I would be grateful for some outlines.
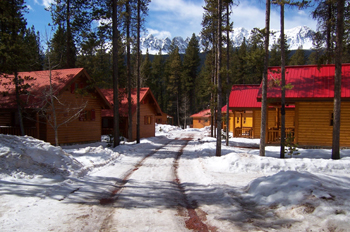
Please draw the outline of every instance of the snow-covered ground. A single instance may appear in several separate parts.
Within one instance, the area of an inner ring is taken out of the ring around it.
[[[321,149],[299,149],[300,155],[279,159],[279,147],[266,146],[266,157],[260,157],[258,148],[259,140],[231,138],[229,147],[222,145],[222,157],[215,157],[216,139],[208,137],[208,129],[188,129],[182,130],[174,126],[158,125],[156,129],[156,137],[141,140],[141,144],[125,143],[115,148],[109,148],[107,142],[57,147],[31,137],[19,137],[0,134],[0,231],[189,231],[188,221],[190,217],[186,210],[186,201],[190,204],[204,224],[212,231],[350,231],[350,150],[341,150],[341,160],[331,160],[331,150]],[[112,199],[111,204],[104,204],[104,199]],[[192,137],[191,141],[180,140]],[[181,148],[184,152],[179,156]]]

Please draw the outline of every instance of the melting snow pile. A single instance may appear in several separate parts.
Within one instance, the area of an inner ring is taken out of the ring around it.
[[[55,147],[48,143],[33,138],[28,136],[23,137],[19,136],[6,135],[0,134],[0,175],[5,175],[17,178],[30,178],[31,175],[58,175],[56,174],[67,176],[72,174],[81,169],[82,165],[70,155],[64,152],[61,147]]]

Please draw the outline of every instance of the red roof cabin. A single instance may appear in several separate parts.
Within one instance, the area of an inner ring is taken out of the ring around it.
[[[59,144],[79,143],[97,141],[101,141],[101,109],[106,108],[111,108],[109,103],[97,88],[90,88],[88,84],[90,77],[86,71],[82,68],[75,68],[71,69],[51,70],[52,95],[50,92],[50,73],[48,70],[44,71],[20,72],[17,75],[23,79],[23,84],[28,84],[29,88],[20,94],[23,121],[25,134],[51,143],[55,145],[55,135],[53,127],[53,120],[56,116],[58,128],[57,132]],[[0,99],[0,133],[7,134],[20,135],[19,116],[15,91],[15,86],[12,81],[14,75],[2,75],[1,78],[0,92],[2,95]],[[50,96],[54,96],[54,104],[55,112],[54,114]]]
[[[193,120],[193,128],[203,128],[212,124],[210,124],[210,120],[211,114],[210,109],[206,109],[190,116]]]
[[[261,114],[261,102],[258,102],[257,98],[259,90],[260,85],[252,84],[244,84],[242,85],[233,85],[232,88],[229,99],[229,108],[232,113],[230,111],[230,118],[229,127],[232,132],[234,137],[260,138]],[[275,130],[279,127],[280,117],[280,107],[270,105],[268,112],[268,126],[271,130]],[[289,128],[294,126],[294,107],[289,107],[286,111],[286,124]],[[275,132],[275,136],[269,136],[268,142],[275,142],[279,139]],[[226,113],[226,105],[222,109],[223,112]]]
[[[290,86],[286,91],[286,104],[295,104],[295,130],[294,134],[296,143],[305,146],[331,146],[332,142],[333,118],[334,83],[335,69],[335,65],[323,65],[319,67],[315,65],[307,65],[303,66],[286,66],[286,84]],[[340,145],[343,147],[350,147],[350,64],[342,64],[341,111]],[[281,91],[279,85],[281,76],[279,67],[270,67],[268,71],[268,90],[267,94],[268,102],[279,103],[280,105]],[[261,89],[258,98],[261,99]]]
[[[163,112],[161,110],[155,98],[150,89],[151,88],[140,88],[140,138],[155,137],[155,120],[157,116],[161,117]],[[137,116],[136,112],[137,94],[137,90],[133,88],[131,92],[132,104],[132,137],[130,140],[128,137],[128,104],[127,93],[125,89],[119,89],[120,99],[119,111],[120,115],[120,124],[119,124],[121,136],[125,137],[130,141],[136,140],[136,126]],[[107,109],[102,111],[102,134],[112,134],[114,126],[113,123],[113,109]],[[101,91],[107,99],[112,106],[113,104],[113,89],[102,89]]]

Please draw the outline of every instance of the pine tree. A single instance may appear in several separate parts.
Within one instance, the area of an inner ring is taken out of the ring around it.
[[[0,69],[2,74],[13,74],[14,78],[9,81],[6,75],[2,75],[0,82],[0,84],[6,84],[10,83],[15,85],[16,100],[18,112],[21,135],[24,135],[24,128],[22,116],[23,108],[22,102],[20,99],[20,95],[26,92],[30,86],[26,85],[23,81],[25,77],[18,76],[18,72],[27,68],[28,59],[32,58],[28,53],[28,51],[30,44],[26,43],[26,21],[23,15],[25,11],[26,7],[23,0],[11,0],[0,2],[0,43]]]
[[[182,73],[183,71],[181,58],[179,53],[179,49],[177,46],[174,51],[170,54],[167,62],[169,77],[166,90],[170,96],[169,95],[169,100],[168,111],[172,113],[175,113],[175,119],[177,126],[180,126],[180,113],[181,99],[182,91],[181,86]]]
[[[326,51],[323,58],[322,58],[326,64],[334,63],[334,57],[333,57],[335,45],[336,23],[336,2],[338,1],[332,0],[320,0],[314,11],[312,13],[312,17],[317,20],[318,26],[317,30],[322,36],[320,37],[326,46]]]
[[[91,1],[89,0],[55,0],[48,9],[51,13],[52,20],[54,25],[60,27],[64,32],[64,39],[60,42],[64,43],[65,48],[64,59],[65,63],[60,65],[65,68],[71,68],[75,67],[76,58],[77,46],[80,47],[81,42],[80,38],[83,38],[82,33],[89,31],[93,17],[92,18]],[[55,47],[53,52],[58,52]]]
[[[152,82],[151,81],[152,71],[152,63],[150,59],[148,50],[147,48],[146,53],[144,59],[142,60],[141,67],[141,86],[144,87],[149,87],[148,83]],[[152,91],[153,93],[153,88]]]
[[[147,80],[147,86],[151,88],[154,95],[160,105],[161,109],[166,110],[167,113],[171,113],[167,111],[167,100],[165,96],[166,88],[166,77],[164,67],[165,66],[161,50],[160,50],[156,56],[155,54],[155,56],[152,63],[152,67],[151,78]]]
[[[264,53],[263,34],[263,30],[261,30],[256,28],[251,31],[251,36],[248,42],[248,51],[246,54],[245,83],[257,84],[261,83],[262,75],[263,75],[264,63],[264,59],[265,51]]]
[[[307,58],[303,49],[302,50],[302,46],[299,46],[295,53],[291,56],[291,58],[289,62],[289,65],[305,65],[306,63]]]
[[[196,91],[196,87],[195,83],[197,78],[198,78],[198,68],[200,64],[199,49],[199,43],[195,35],[196,34],[193,34],[186,49],[184,57],[183,66],[183,88],[186,95],[187,93],[189,104],[190,114],[192,114],[197,111],[196,106],[195,108],[196,97],[195,93]]]

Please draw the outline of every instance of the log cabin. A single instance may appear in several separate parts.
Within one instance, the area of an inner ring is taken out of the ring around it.
[[[210,123],[211,113],[210,109],[206,109],[190,116],[192,118],[193,122],[193,128],[203,128],[211,125]]]
[[[83,143],[101,140],[101,109],[107,108],[111,108],[111,106],[102,94],[99,89],[89,86],[90,75],[82,68],[75,68],[71,69],[66,69],[46,71],[18,72],[18,77],[23,81],[22,86],[26,85],[28,89],[21,91],[20,100],[25,134],[51,143],[55,145],[55,133],[52,125],[54,118],[56,118],[58,127],[57,134],[59,144]],[[20,135],[19,116],[15,91],[15,86],[12,80],[14,76],[5,74],[1,76],[2,84],[0,87],[0,92],[2,96],[0,100],[0,133],[7,134]],[[52,107],[51,95],[53,98],[54,107]],[[51,86],[50,83],[50,75],[51,77]]]
[[[154,121],[158,124],[166,124],[173,125],[173,117],[163,112],[162,111],[161,115],[156,115],[155,118],[156,121]]]
[[[245,84],[241,85],[233,85],[231,91],[229,99],[229,103],[230,117],[230,130],[233,134],[234,138],[235,137],[260,138],[261,116],[261,102],[258,102],[258,96],[260,85],[250,84]],[[268,108],[267,123],[268,121],[268,131],[267,142],[271,143],[278,142],[280,134],[279,130],[280,124],[280,106],[271,104]],[[286,110],[286,127],[293,131],[294,125],[294,105],[289,105]],[[225,115],[226,111],[226,105],[222,109]]]
[[[146,87],[144,88],[140,88],[140,138],[146,138],[155,136],[155,121],[156,117],[162,117],[162,112],[150,88]],[[132,115],[132,137],[130,140],[128,137],[128,103],[127,94],[125,89],[119,89],[120,100],[119,105],[120,122],[119,126],[120,130],[120,135],[128,139],[128,141],[132,141],[136,140],[136,126],[137,116],[136,112],[137,94],[137,89],[131,89]],[[114,114],[112,109],[106,109],[102,111],[102,134],[112,134],[114,126],[113,121]],[[111,105],[113,105],[113,89],[101,89],[102,92]]]
[[[334,87],[335,65],[323,65],[319,67],[315,65],[306,65],[302,66],[286,66],[286,83],[289,87],[286,91],[286,104],[295,104],[295,133],[294,131],[295,142],[301,146],[312,147],[330,147],[332,144]],[[341,101],[341,118],[340,141],[340,146],[345,147],[350,147],[350,64],[342,64]],[[280,67],[270,67],[268,70],[269,74],[268,81],[268,90],[267,95],[268,101],[277,104],[281,102],[281,93],[279,85],[281,78]],[[260,88],[258,99],[261,100],[261,90]]]

